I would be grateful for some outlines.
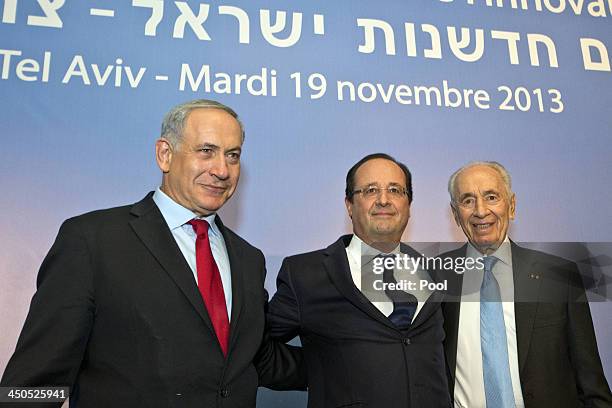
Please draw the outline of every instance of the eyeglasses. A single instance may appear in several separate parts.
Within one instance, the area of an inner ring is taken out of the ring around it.
[[[383,189],[390,197],[398,199],[405,197],[408,193],[404,187],[392,185],[385,188],[384,189],[376,185],[372,185],[359,189],[353,190],[352,194],[361,194],[365,198],[370,198],[379,197]]]
[[[477,197],[469,196],[464,198],[460,201],[454,201],[454,203],[465,209],[473,210],[477,204]],[[495,194],[489,193],[491,194],[486,194],[483,198],[484,205],[489,206],[494,206],[498,204],[502,201],[503,197],[501,195]]]

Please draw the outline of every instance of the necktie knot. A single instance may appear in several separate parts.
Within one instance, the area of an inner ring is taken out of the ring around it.
[[[498,258],[494,256],[487,256],[483,258],[484,269],[485,273],[489,273],[492,272],[492,269],[495,264],[498,260]]]
[[[391,259],[392,260],[394,259],[393,255],[379,255],[378,257],[382,259],[383,273],[383,282],[386,283],[394,283],[396,282],[394,276],[394,269],[393,267],[389,268],[387,266],[387,259]]]
[[[483,258],[484,270],[483,279],[481,287],[481,300],[488,302],[499,302],[501,299],[499,286],[497,280],[493,274],[492,269],[498,260],[498,258],[491,256],[487,256]]]
[[[208,236],[208,232],[209,224],[206,220],[200,219],[193,219],[187,222],[187,223],[191,225],[197,237],[206,237]]]

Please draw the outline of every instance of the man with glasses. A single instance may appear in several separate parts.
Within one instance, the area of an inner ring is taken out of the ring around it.
[[[393,261],[405,255],[418,258],[419,253],[399,242],[409,219],[412,196],[411,174],[406,166],[388,155],[378,153],[365,156],[349,170],[346,179],[345,204],[353,226],[353,234],[344,236],[325,249],[286,258],[278,275],[277,291],[269,306],[268,320],[272,335],[284,341],[299,335],[304,348],[309,384],[309,407],[423,407],[434,408],[450,406],[445,371],[442,341],[444,336],[439,292],[411,288],[398,290],[396,283],[427,279],[426,270],[403,270]]]
[[[483,269],[448,276],[449,290],[457,295],[457,301],[443,304],[446,336],[445,345],[449,370],[449,384],[455,407],[503,408],[526,407],[541,408],[612,407],[612,397],[602,370],[589,309],[580,275],[574,263],[548,254],[519,247],[508,238],[508,228],[515,215],[516,198],[511,189],[511,179],[505,168],[496,162],[472,162],[461,168],[451,176],[448,186],[454,218],[470,242],[445,256],[483,259]]]

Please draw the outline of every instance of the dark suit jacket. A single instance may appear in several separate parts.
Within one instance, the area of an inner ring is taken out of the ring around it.
[[[61,227],[57,238],[40,269],[36,292],[14,354],[6,368],[1,384],[16,386],[66,385],[71,387],[71,407],[250,407],[255,405],[258,382],[279,388],[299,386],[301,380],[297,367],[299,354],[292,355],[289,349],[264,340],[266,293],[264,289],[265,264],[263,254],[223,225],[217,216],[217,222],[226,243],[231,267],[233,300],[228,358],[224,358],[193,275],[160,212],[150,195],[135,205],[93,212],[67,220]]]
[[[422,308],[407,332],[399,331],[357,288],[352,279],[345,249],[352,236],[344,236],[326,249],[285,258],[278,276],[277,291],[270,303],[268,317],[272,336],[285,340],[300,335],[308,372],[309,391],[308,408],[356,407],[405,408],[434,408],[450,406],[444,364],[442,314],[440,307],[441,294],[435,291]],[[402,251],[418,257],[412,249]]]
[[[604,375],[598,351],[589,308],[581,278],[575,263],[537,251],[521,248],[512,242],[511,247],[514,279],[515,317],[520,379],[526,408],[543,408],[612,407],[612,397]],[[449,371],[449,382],[451,397],[454,392],[457,344],[459,329],[460,298],[463,276],[451,272],[445,275],[449,280],[449,293],[443,306],[446,336],[445,347]],[[460,249],[440,256],[465,257],[467,244]]]

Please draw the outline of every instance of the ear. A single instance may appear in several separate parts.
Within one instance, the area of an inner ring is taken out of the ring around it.
[[[353,204],[349,199],[348,197],[345,197],[345,206],[346,206],[349,218],[353,219],[352,218],[352,208]]]
[[[516,199],[516,197],[514,193],[513,193],[510,200],[509,216],[510,220],[514,220],[515,218]]]
[[[163,173],[168,173],[170,170],[170,165],[172,160],[173,150],[171,145],[169,141],[162,137],[157,140],[155,144],[155,156],[157,164]]]

